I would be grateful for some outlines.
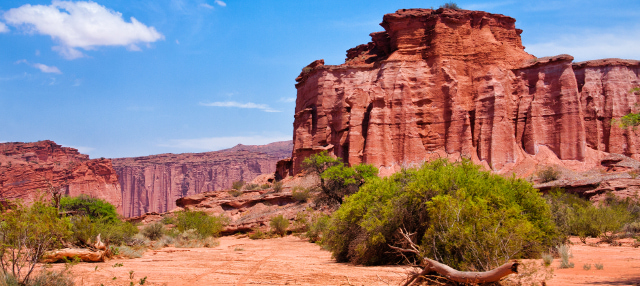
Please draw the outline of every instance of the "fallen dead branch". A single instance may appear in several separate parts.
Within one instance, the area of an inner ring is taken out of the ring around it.
[[[455,282],[464,283],[487,283],[496,282],[508,275],[514,273],[518,273],[518,267],[519,263],[516,261],[510,261],[490,271],[482,272],[471,272],[459,271],[437,261],[427,258],[423,258],[421,262],[422,271],[418,273],[410,274],[404,286],[409,286],[421,278],[425,277],[430,273],[435,272],[447,279]],[[411,234],[401,229],[398,231],[409,244],[409,249],[388,245],[393,249],[400,252],[408,252],[416,254],[420,257],[421,255],[418,247],[411,239]]]
[[[103,262],[107,260],[111,254],[108,249],[106,245],[101,241],[100,233],[96,238],[96,243],[92,245],[91,244],[89,249],[85,248],[69,248],[59,249],[51,251],[46,252],[40,262],[50,263],[68,260],[73,260],[77,257],[80,261],[87,262]]]

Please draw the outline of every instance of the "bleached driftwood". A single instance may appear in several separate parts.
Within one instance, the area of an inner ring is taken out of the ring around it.
[[[107,260],[109,255],[108,249],[106,245],[101,241],[100,233],[96,238],[96,243],[90,246],[90,247],[94,249],[80,248],[67,248],[50,251],[46,252],[41,260],[42,262],[46,263],[50,263],[62,261],[67,260],[73,260],[77,257],[79,259],[84,262],[103,262]]]
[[[439,262],[425,257],[422,261],[423,270],[419,273],[411,275],[403,286],[408,286],[415,282],[419,277],[423,277],[429,273],[434,272],[451,281],[463,283],[487,283],[496,282],[508,275],[514,273],[518,273],[517,270],[519,263],[516,261],[510,261],[492,270],[484,272],[469,272],[459,271]],[[415,243],[411,240],[410,235],[406,232],[400,229],[400,233],[407,241],[412,249],[401,248],[389,245],[391,248],[401,252],[409,252],[421,255]]]

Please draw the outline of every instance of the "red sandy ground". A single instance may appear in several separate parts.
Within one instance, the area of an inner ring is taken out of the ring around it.
[[[264,240],[252,240],[245,238],[226,237],[220,238],[220,246],[213,248],[165,248],[158,250],[149,250],[139,259],[116,259],[103,263],[82,263],[73,267],[72,271],[77,280],[77,285],[128,285],[133,280],[137,286],[140,278],[147,277],[145,285],[399,285],[408,271],[408,267],[396,266],[362,267],[335,262],[328,251],[323,250],[318,246],[294,236]],[[572,246],[574,269],[558,269],[559,259],[553,261],[553,276],[546,285],[640,285],[640,249],[629,246],[612,247],[607,245],[593,246],[582,245],[574,238]],[[603,263],[604,270],[596,270],[594,263]],[[591,270],[583,270],[583,264],[592,264]],[[129,279],[129,271],[134,271],[134,280]],[[112,267],[117,263],[122,263],[122,267]]]

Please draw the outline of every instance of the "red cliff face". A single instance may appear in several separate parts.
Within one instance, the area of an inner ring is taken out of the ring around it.
[[[0,144],[0,196],[4,199],[21,199],[28,203],[53,187],[61,190],[64,195],[73,196],[84,194],[105,200],[116,206],[118,212],[122,214],[122,197],[116,174],[114,170],[110,159],[98,159],[90,160],[88,156],[81,154],[75,149],[60,146],[48,140],[31,143],[21,143],[17,142]]]
[[[276,172],[276,161],[290,156],[292,148],[292,141],[287,141],[258,146],[249,146],[239,145],[230,149],[215,152],[174,154],[165,154],[142,157],[113,159],[113,163],[119,178],[122,191],[124,216],[128,217],[137,216],[150,212],[165,212],[176,208],[175,201],[182,197],[230,188],[232,183],[239,180],[249,181],[261,174]]]
[[[326,149],[350,164],[369,163],[379,167],[383,175],[398,171],[401,167],[444,156],[456,159],[467,157],[497,172],[508,172],[542,152],[549,158],[548,150],[558,160],[568,162],[595,162],[591,157],[604,155],[597,151],[622,153],[637,159],[639,153],[636,130],[613,127],[610,121],[630,112],[639,98],[628,91],[639,83],[640,61],[604,60],[573,64],[571,55],[563,55],[539,59],[525,52],[520,39],[521,30],[515,28],[515,19],[506,16],[477,11],[442,9],[404,9],[385,16],[381,25],[386,31],[371,34],[372,42],[349,50],[344,64],[336,66],[325,65],[321,59],[305,67],[298,78],[294,130],[293,173],[299,173],[302,159]]]

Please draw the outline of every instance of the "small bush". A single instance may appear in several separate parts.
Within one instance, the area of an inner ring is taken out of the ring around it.
[[[560,173],[556,168],[552,166],[548,166],[538,171],[537,175],[540,180],[544,183],[550,182],[559,179],[560,175]]]
[[[162,223],[166,225],[171,224],[175,224],[175,218],[172,216],[167,215],[162,218]]]
[[[452,2],[449,2],[439,6],[439,8],[452,9],[458,10],[461,9],[456,3]]]
[[[190,229],[183,232],[177,236],[174,242],[175,246],[179,248],[188,248],[215,247],[219,245],[219,242],[214,238],[210,236],[208,237],[202,238],[195,229]]]
[[[154,223],[147,226],[141,231],[143,235],[151,240],[157,240],[161,238],[164,234],[165,229],[163,224],[158,222],[159,223]]]
[[[276,192],[277,193],[282,191],[283,187],[283,183],[280,181],[273,183],[273,188],[274,192]]]
[[[591,264],[583,264],[583,269],[586,270],[590,270],[591,268]]]
[[[228,191],[228,195],[229,194],[234,197],[238,197],[242,195],[243,193],[242,191],[236,190],[230,190],[232,191]]]
[[[246,184],[245,187],[246,190],[256,190],[260,188],[260,185],[256,184],[249,183],[251,184]]]
[[[71,286],[75,285],[71,273],[66,269],[58,271],[49,271],[43,267],[40,271],[35,274],[35,270],[30,280],[24,284],[19,283],[18,279],[10,273],[5,274],[0,272],[0,285],[5,286]]]
[[[245,183],[243,180],[238,181],[234,182],[232,184],[232,189],[237,190],[241,190]]]
[[[550,253],[545,253],[541,255],[545,266],[550,266],[553,262],[553,255],[549,254]]]
[[[183,232],[194,229],[198,235],[202,238],[213,236],[217,237],[229,220],[223,216],[210,216],[201,211],[193,211],[185,210],[187,211],[178,212],[176,218],[176,228],[179,232]]]
[[[253,240],[262,239],[264,239],[266,236],[264,232],[263,232],[258,228],[255,228],[251,234],[249,234],[249,238]]]
[[[308,200],[311,196],[309,189],[307,189],[299,187],[295,187],[292,192],[292,198],[299,202],[307,202]]]
[[[318,242],[323,239],[323,235],[327,232],[330,222],[330,216],[320,213],[316,213],[311,216],[310,221],[306,235],[310,242]]]
[[[270,188],[271,186],[270,184],[266,183],[264,185],[263,183],[260,187],[261,190],[265,190]]]
[[[283,217],[283,215],[279,215],[270,219],[270,224],[272,231],[278,235],[283,236],[285,235],[287,230],[289,226],[289,220]]]
[[[561,262],[560,267],[561,269],[570,268],[574,268],[574,263],[569,261],[569,258],[572,257],[569,245],[563,244],[565,245],[558,246],[557,249],[560,256]]]
[[[141,258],[145,251],[145,247],[131,247],[124,245],[122,246],[117,247],[119,255],[128,258]]]
[[[603,270],[603,264],[601,263],[595,263],[594,265],[597,270]]]

